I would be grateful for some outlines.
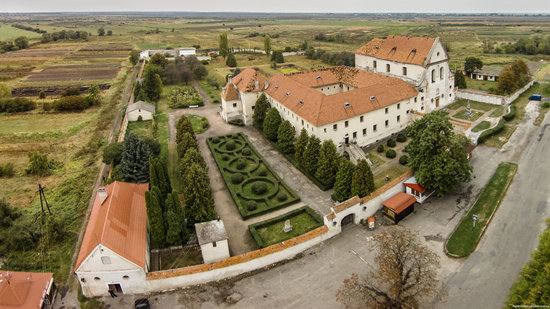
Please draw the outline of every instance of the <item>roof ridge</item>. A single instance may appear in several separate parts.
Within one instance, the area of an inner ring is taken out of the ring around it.
[[[120,184],[118,183],[120,182],[116,181],[112,183],[112,191],[111,193],[107,192],[108,196],[106,197],[109,199],[108,204],[108,208],[106,211],[105,215],[106,219],[103,223],[103,226],[101,230],[101,235],[100,239],[99,244],[103,244],[104,242],[105,233],[107,226],[107,219],[111,210],[112,202],[113,202],[113,198],[112,194],[114,193],[115,189],[115,187]],[[98,208],[101,208],[103,204],[104,203],[100,203]],[[97,197],[97,192],[96,194],[96,199]]]

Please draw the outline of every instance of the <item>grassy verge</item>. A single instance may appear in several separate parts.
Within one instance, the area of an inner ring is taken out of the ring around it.
[[[199,134],[203,133],[208,129],[209,125],[208,120],[204,117],[199,116],[195,115],[186,115],[189,120],[191,123],[193,130],[195,134]]]
[[[472,129],[472,132],[479,132],[488,129],[491,125],[491,123],[487,121],[482,121]]]
[[[149,121],[133,121],[128,123],[127,132],[127,134],[130,133],[143,138],[146,137],[152,138],[152,120],[147,120]]]
[[[199,84],[204,91],[209,97],[211,102],[214,103],[221,103],[221,100],[220,95],[221,89],[217,89],[217,88],[209,84],[207,80],[201,80]]]
[[[276,244],[303,234],[323,225],[323,221],[312,209],[306,206],[294,210],[280,216],[261,222],[249,226],[249,230],[257,244],[261,248]],[[293,230],[287,233],[283,231],[284,225],[286,220],[289,220]]]
[[[493,109],[497,107],[497,106],[490,104],[462,99],[458,99],[453,103],[446,107],[447,108],[452,110],[456,110],[462,107],[467,107],[468,103],[470,104],[471,109],[484,111],[488,111]]]
[[[458,257],[465,257],[471,254],[475,250],[480,239],[491,220],[493,215],[503,199],[510,184],[517,170],[517,165],[513,163],[503,162],[498,167],[496,171],[472,207],[466,214],[456,229],[449,238],[446,244],[446,250],[451,256]],[[475,214],[478,218],[474,227],[472,218]]]

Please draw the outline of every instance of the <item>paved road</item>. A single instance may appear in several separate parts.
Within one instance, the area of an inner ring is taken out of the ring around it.
[[[538,236],[544,228],[544,220],[550,216],[550,183],[548,179],[550,172],[550,117],[547,117],[541,127],[533,127],[527,124],[527,130],[518,132],[516,139],[508,148],[511,152],[510,159],[519,158],[519,170],[507,194],[480,243],[477,249],[447,281],[448,291],[448,300],[438,305],[439,308],[502,308],[506,297],[511,286],[524,265],[529,259],[531,253],[538,243]],[[520,156],[512,147],[524,154]]]

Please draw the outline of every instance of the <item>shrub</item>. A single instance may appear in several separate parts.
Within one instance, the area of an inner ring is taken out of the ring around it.
[[[240,170],[244,170],[246,167],[246,162],[242,160],[239,160],[236,165],[237,169]]]
[[[268,175],[268,171],[264,168],[262,168],[258,173],[258,175],[264,177]]]
[[[403,165],[406,165],[408,163],[409,159],[410,158],[406,155],[404,155],[399,158],[399,163]]]
[[[387,146],[392,148],[396,146],[396,141],[393,139],[389,139],[386,144]]]
[[[543,102],[542,104],[542,108],[550,108],[550,102]]]
[[[244,178],[241,174],[233,174],[231,177],[231,182],[236,185],[237,185],[243,182]]]
[[[174,89],[169,96],[169,103],[168,105],[172,108],[186,108],[190,106],[195,105],[201,106],[205,104],[204,103],[201,97],[193,87],[189,86],[185,86],[180,88]]]
[[[36,104],[34,101],[24,98],[9,98],[7,99],[0,99],[0,113],[4,112],[9,113],[13,113],[29,111],[36,109]]]
[[[283,202],[287,200],[288,198],[287,194],[285,193],[281,193],[277,195],[277,199],[279,202]]]
[[[487,140],[492,136],[497,134],[501,132],[504,128],[505,127],[504,122],[505,124],[504,118],[504,116],[494,128],[483,131],[478,138],[478,144],[484,143]]]
[[[515,118],[516,114],[516,107],[515,105],[511,105],[510,108],[510,112],[503,116],[503,119],[508,122],[513,120]]]
[[[249,211],[253,211],[257,209],[257,205],[256,202],[252,201],[248,201],[246,204],[246,209]]]
[[[75,96],[79,96],[80,94],[80,87],[69,87],[60,95],[63,97]]]
[[[220,141],[219,137],[213,137],[211,140],[212,143],[216,144],[220,142]]]
[[[232,125],[240,126],[244,126],[244,124],[243,120],[239,118],[240,119],[229,120],[228,123]],[[217,99],[214,103],[219,103],[219,99],[218,101]],[[217,100],[218,102],[216,102]]]
[[[46,98],[46,94],[42,89],[39,93],[39,99],[44,99]]]
[[[268,188],[266,184],[262,182],[257,182],[252,185],[252,192],[257,195],[262,195],[266,193]]]
[[[384,145],[379,145],[377,148],[377,152],[379,153],[383,153],[385,150]]]
[[[33,152],[28,154],[29,160],[29,165],[26,171],[27,174],[43,176],[48,176],[51,172],[51,170],[55,168],[55,163],[49,159],[47,153]]]
[[[6,163],[1,165],[0,166],[0,177],[13,177],[15,174],[15,169],[13,163]]]
[[[224,154],[222,157],[223,162],[224,161],[228,161],[230,158],[229,156]]]
[[[251,155],[251,150],[247,148],[248,149],[244,149],[242,152],[243,155],[247,156]]]
[[[89,102],[85,98],[78,96],[66,96],[61,98],[54,102],[54,110],[61,112],[75,112],[82,111],[90,107]]]
[[[236,149],[236,144],[234,142],[230,141],[231,142],[227,142],[225,146],[226,150],[232,151]]]
[[[399,142],[402,143],[407,141],[407,138],[405,134],[401,133],[399,134],[398,134],[396,139],[398,143]]]
[[[388,150],[387,150],[385,155],[387,156],[385,157],[392,159],[396,157],[397,155],[395,150],[391,149],[390,149]]]

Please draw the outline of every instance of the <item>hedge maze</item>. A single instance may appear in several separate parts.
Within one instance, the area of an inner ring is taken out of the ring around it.
[[[299,201],[299,197],[276,175],[248,141],[242,133],[217,137],[212,137],[207,140],[208,145],[234,201],[243,219],[246,219],[273,211],[295,203]]]

